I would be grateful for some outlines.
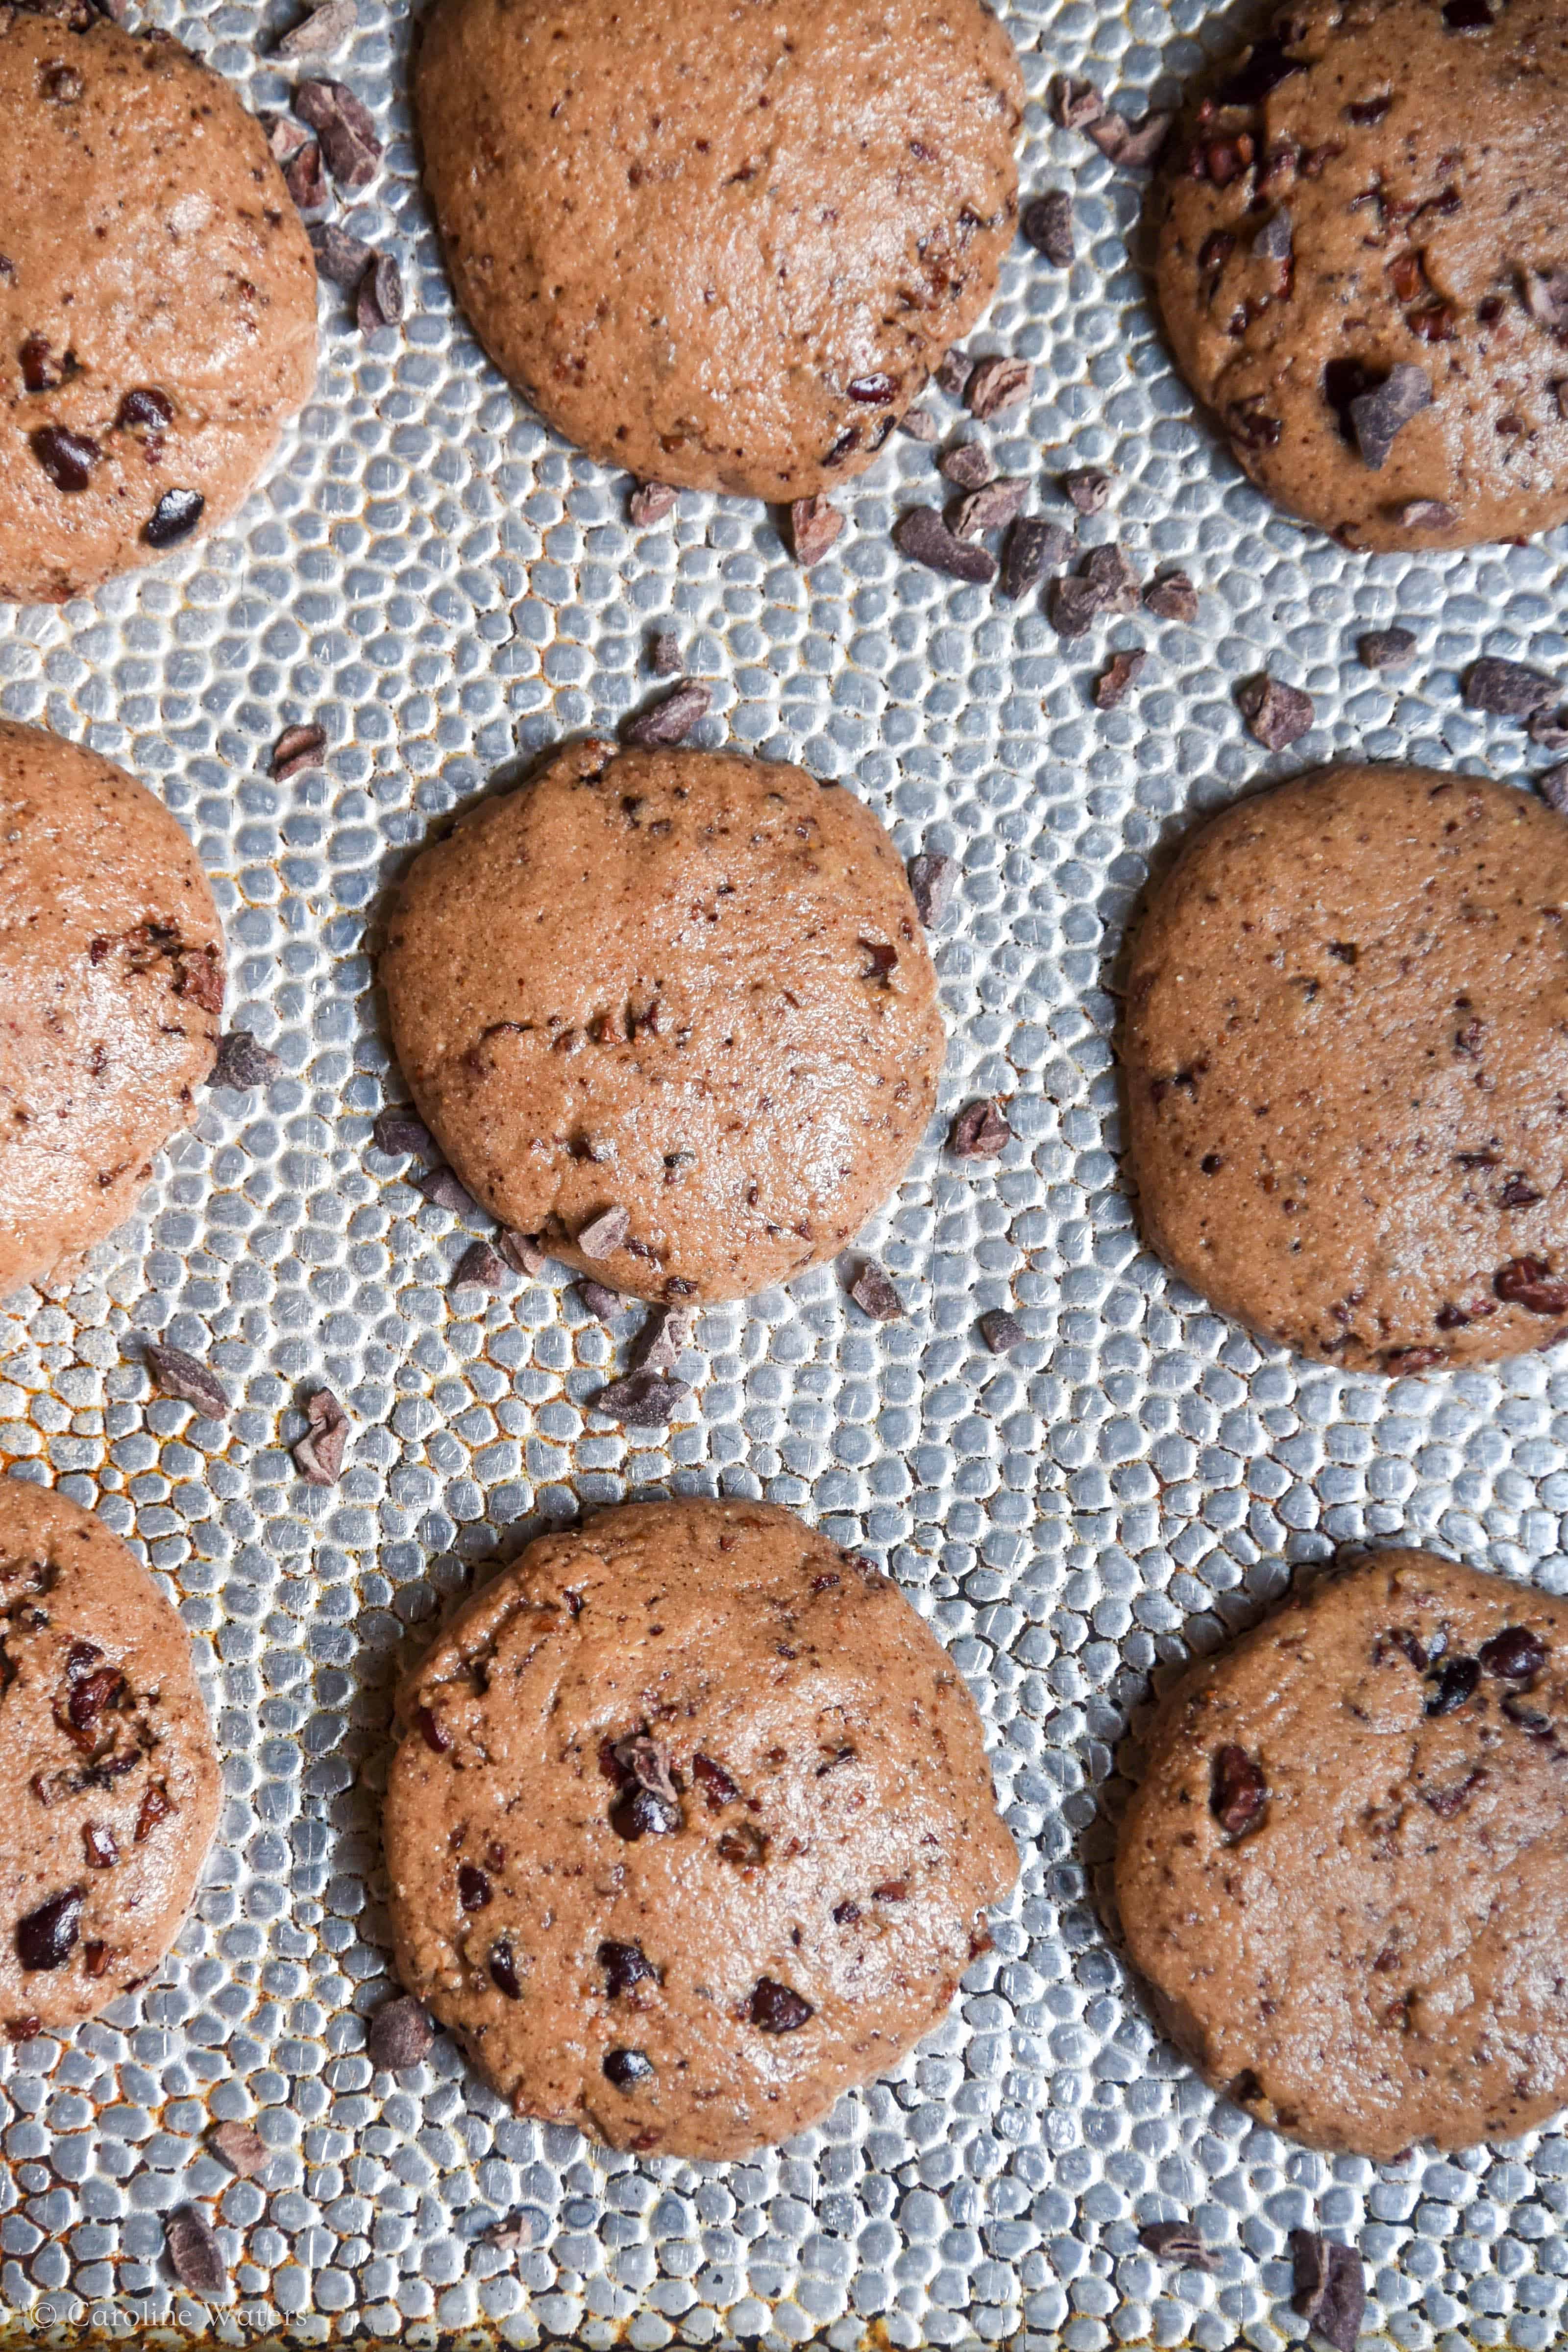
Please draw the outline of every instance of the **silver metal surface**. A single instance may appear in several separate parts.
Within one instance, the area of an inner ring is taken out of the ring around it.
[[[1368,2256],[1374,2322],[1402,2347],[1549,2346],[1564,2335],[1568,2137],[1380,2168],[1304,2154],[1208,2095],[1151,2032],[1092,1901],[1118,1805],[1112,1755],[1155,1670],[1209,1645],[1338,1539],[1404,1534],[1562,1591],[1568,1381],[1561,1351],[1487,1371],[1391,1383],[1299,1366],[1210,1315],[1142,1252],[1121,1184],[1109,987],[1122,924],[1161,844],[1268,772],[1353,751],[1520,772],[1523,737],[1460,708],[1456,672],[1479,650],[1564,660],[1559,543],[1428,560],[1357,559],[1269,514],[1191,412],[1126,249],[1142,192],[1039,105],[1056,67],[1142,100],[1197,61],[1200,6],[1043,0],[1009,13],[1032,92],[1024,184],[1075,191],[1080,258],[1063,274],[1018,247],[977,346],[1036,362],[1033,404],[987,430],[1005,469],[1114,468],[1112,504],[1083,534],[1190,571],[1205,599],[1196,629],[1132,619],[1064,648],[1032,599],[1016,608],[897,560],[888,532],[900,503],[936,491],[929,453],[902,436],[853,491],[839,548],[805,577],[760,509],[688,494],[671,522],[632,532],[621,482],[555,444],[496,377],[456,318],[418,195],[404,88],[407,16],[360,0],[361,31],[341,67],[390,134],[385,173],[347,225],[401,253],[412,298],[406,327],[363,341],[327,287],[319,393],[236,527],[65,610],[0,611],[0,709],[92,743],[157,788],[199,844],[228,926],[233,1019],[281,1053],[289,1075],[263,1097],[215,1093],[130,1226],[68,1294],[21,1300],[0,1318],[0,1447],[15,1475],[54,1480],[134,1541],[176,1598],[206,1672],[229,1791],[218,1853],[164,1977],[77,2034],[10,2051],[0,2084],[0,2292],[18,2330],[333,2340],[732,2344],[1106,2346],[1295,2339],[1285,2235],[1313,2219]],[[392,1674],[475,1566],[587,1502],[674,1489],[773,1496],[885,1561],[952,1647],[982,1704],[1026,1875],[948,2022],[904,2068],[786,2148],[736,2167],[614,2158],[503,2110],[442,2040],[416,2075],[372,2078],[363,2021],[387,1990],[377,1811]],[[396,1094],[365,950],[377,897],[409,849],[503,762],[577,728],[610,728],[652,688],[643,647],[654,625],[672,627],[715,701],[700,733],[852,782],[913,848],[956,852],[964,878],[938,949],[952,1041],[942,1116],[871,1242],[900,1279],[910,1319],[871,1326],[826,1270],[699,1323],[695,1412],[654,1448],[591,1413],[612,1343],[555,1273],[499,1298],[447,1286],[470,1232],[368,1147],[370,1118]],[[152,10],[265,106],[285,87],[258,47],[288,17],[226,1],[184,14]],[[191,2198],[215,2211],[236,2294],[211,2316],[172,2285],[160,2216]],[[150,1330],[213,1358],[239,1402],[226,1427],[150,1395],[132,1335]],[[1232,689],[1265,662],[1317,698],[1315,732],[1271,764],[1243,732]],[[342,1488],[310,1491],[289,1465],[300,1383],[327,1381],[356,1425]],[[942,1157],[946,1116],[979,1090],[1010,1096],[1016,1139],[999,1166]],[[1171,2273],[1137,2246],[1141,2223],[1191,2214],[1225,2253],[1219,2274]],[[264,2184],[233,2181],[201,2139],[224,2116],[253,2117],[278,2154]],[[267,751],[285,723],[314,717],[331,737],[325,772],[269,783]],[[1396,615],[1418,635],[1416,665],[1392,681],[1357,667],[1357,632]],[[1126,704],[1099,714],[1088,683],[1113,646],[1151,654]],[[1011,1360],[984,1353],[975,1316],[1010,1302],[1031,1336]],[[521,2209],[521,2247],[483,2235]]]

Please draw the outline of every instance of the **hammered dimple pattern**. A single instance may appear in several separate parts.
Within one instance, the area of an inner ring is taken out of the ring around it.
[[[1377,2168],[1300,2152],[1204,2090],[1152,2032],[1099,1916],[1121,1783],[1152,1673],[1206,1648],[1339,1540],[1402,1535],[1567,1591],[1568,1384],[1559,1352],[1447,1380],[1347,1378],[1261,1349],[1170,1280],[1140,1247],[1121,1171],[1112,1038],[1120,939],[1151,866],[1190,818],[1279,770],[1348,751],[1521,773],[1523,737],[1462,708],[1458,676],[1480,650],[1563,662],[1559,545],[1360,561],[1272,516],[1211,439],[1165,358],[1137,262],[1140,187],[1044,114],[1051,71],[1087,71],[1137,111],[1225,37],[1196,2],[1040,0],[1010,12],[1031,95],[1023,183],[1074,191],[1079,257],[1058,272],[1018,245],[976,347],[1034,361],[1030,404],[977,431],[1063,515],[1049,478],[1070,465],[1113,471],[1111,504],[1082,534],[1190,571],[1204,598],[1195,627],[1124,618],[1064,647],[1033,596],[1016,606],[900,562],[888,535],[900,505],[939,495],[929,453],[903,436],[843,499],[849,528],[808,576],[760,509],[691,494],[656,529],[627,526],[625,487],[554,442],[494,375],[454,313],[416,189],[402,12],[363,0],[343,76],[372,104],[389,143],[382,178],[342,218],[404,262],[408,321],[365,341],[327,286],[318,393],[234,527],[65,610],[0,611],[0,709],[90,743],[152,783],[200,845],[229,932],[231,1010],[286,1066],[266,1094],[211,1093],[132,1222],[70,1289],[22,1298],[0,1318],[0,1453],[103,1513],[160,1574],[195,1639],[224,1756],[226,1808],[197,1909],[162,1979],[73,2037],[10,2050],[0,2073],[0,2297],[29,2328],[155,2326],[213,2340],[163,2261],[163,2216],[190,2199],[212,2210],[235,2284],[213,2327],[248,2338],[726,2346],[1194,2343],[1213,2352],[1304,2336],[1289,2305],[1289,2230],[1310,2221],[1363,2248],[1375,2323],[1400,2347],[1552,2346],[1568,2326],[1568,2137]],[[1025,1876],[947,2023],[904,2067],[782,2151],[724,2168],[609,2156],[502,2110],[443,2041],[406,2076],[372,2072],[364,2022],[389,1988],[377,1818],[392,1680],[475,1567],[586,1504],[668,1490],[768,1496],[885,1561],[952,1648],[982,1706]],[[697,1324],[691,1409],[662,1435],[610,1425],[589,1402],[637,1323],[589,1318],[559,1269],[494,1296],[450,1279],[479,1223],[426,1204],[369,1129],[398,1087],[371,976],[377,904],[415,845],[506,764],[576,729],[611,730],[654,688],[645,647],[668,627],[714,699],[699,733],[850,782],[914,848],[957,855],[960,897],[935,943],[952,1040],[940,1118],[868,1244],[900,1282],[909,1319],[874,1326],[826,1269]],[[287,88],[258,51],[287,14],[229,4],[178,15],[153,11],[266,106]],[[1265,664],[1316,698],[1315,730],[1270,763],[1241,727],[1234,687]],[[152,1395],[136,1342],[161,1333],[218,1366],[236,1402],[224,1425]],[[305,1390],[325,1381],[354,1423],[342,1486],[308,1489],[289,1461]],[[1008,1097],[1015,1138],[1000,1162],[958,1163],[941,1150],[952,1109],[981,1091]],[[253,2118],[277,2155],[262,2182],[235,2181],[203,2144],[222,2117]],[[1160,2266],[1137,2230],[1181,2215],[1224,2251],[1215,2276]],[[1416,633],[1417,660],[1395,679],[1357,666],[1356,635],[1395,616]],[[328,730],[325,768],[271,782],[268,746],[306,718]],[[1123,706],[1101,714],[1088,689],[1110,650],[1150,654]],[[1030,1335],[1011,1359],[985,1352],[975,1318],[1009,1304]]]

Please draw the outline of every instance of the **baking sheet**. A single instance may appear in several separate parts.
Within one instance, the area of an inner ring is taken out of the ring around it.
[[[1135,617],[1063,647],[1032,599],[1016,608],[897,560],[888,532],[900,504],[936,494],[929,453],[903,436],[844,499],[851,522],[831,559],[803,576],[761,509],[688,493],[671,522],[630,530],[624,485],[554,443],[499,381],[455,316],[418,196],[404,88],[407,16],[363,0],[346,78],[389,136],[385,172],[345,224],[403,258],[411,316],[366,343],[326,287],[319,393],[237,525],[64,611],[0,609],[0,709],[93,744],[157,788],[199,843],[229,930],[233,1019],[282,1055],[288,1075],[263,1097],[213,1093],[132,1224],[74,1286],[0,1316],[0,1451],[14,1475],[52,1479],[128,1536],[167,1583],[198,1646],[224,1752],[228,1803],[197,1909],[161,1980],[75,2034],[6,2053],[0,2075],[0,2289],[13,2337],[443,2344],[957,2346],[1274,2345],[1305,2332],[1289,2306],[1288,2230],[1310,2222],[1362,2245],[1373,2281],[1369,2321],[1400,2347],[1549,2346],[1563,2337],[1568,2138],[1548,2130],[1508,2147],[1382,2168],[1302,2152],[1210,2095],[1153,2036],[1094,1909],[1118,1808],[1117,1747],[1158,1669],[1212,1644],[1339,1540],[1402,1535],[1563,1591],[1568,1392],[1561,1352],[1447,1379],[1388,1382],[1293,1364],[1212,1316],[1140,1250],[1119,1174],[1110,987],[1123,924],[1150,866],[1194,814],[1288,768],[1352,751],[1522,773],[1522,735],[1461,708],[1457,674],[1480,650],[1563,664],[1561,541],[1449,557],[1357,559],[1271,515],[1214,443],[1164,357],[1128,247],[1142,188],[1044,115],[1051,70],[1088,72],[1137,112],[1225,35],[1200,6],[1043,0],[1008,11],[1031,92],[1023,185],[1074,191],[1080,257],[1067,274],[1017,247],[976,347],[1033,359],[1033,402],[987,432],[1005,469],[1114,468],[1111,507],[1082,534],[1190,571],[1205,599],[1195,629]],[[886,1563],[950,1644],[980,1699],[1026,1874],[948,2022],[907,2064],[784,2149],[727,2168],[614,2156],[504,2111],[441,2040],[419,2075],[378,2096],[363,2023],[388,1987],[377,1818],[392,1675],[475,1568],[588,1503],[672,1490],[770,1496]],[[612,729],[654,686],[643,653],[653,626],[672,627],[715,701],[699,733],[853,782],[913,849],[954,852],[963,878],[937,950],[952,1041],[941,1113],[899,1197],[868,1235],[910,1303],[908,1322],[871,1326],[826,1268],[698,1324],[695,1409],[658,1447],[586,1407],[636,1323],[588,1319],[558,1271],[494,1300],[447,1284],[479,1223],[428,1207],[367,1139],[374,1112],[396,1093],[365,952],[379,895],[415,844],[505,764],[575,729]],[[266,106],[286,85],[258,52],[286,8],[150,9]],[[189,2199],[213,2210],[236,2286],[216,2315],[178,2291],[162,2262],[162,2215]],[[226,1428],[150,1395],[133,1339],[147,1331],[213,1358],[239,1401]],[[1232,692],[1265,662],[1316,698],[1313,733],[1273,762],[1244,733]],[[308,1490],[289,1465],[302,1384],[326,1381],[356,1425],[341,1488]],[[977,1091],[1007,1095],[1016,1139],[1001,1163],[955,1164],[938,1149],[951,1110]],[[1190,2215],[1224,2254],[1216,2276],[1164,2271],[1136,2242],[1141,2224]],[[202,2143],[223,2116],[253,2117],[278,2153],[264,2184],[235,2182]],[[313,718],[330,732],[326,769],[275,785],[264,771],[283,725]],[[1394,679],[1358,667],[1356,634],[1396,616],[1417,633],[1416,663]],[[1087,689],[1110,649],[1150,652],[1128,701],[1101,715]],[[1011,1360],[985,1354],[974,1318],[1011,1303],[1031,1336]]]

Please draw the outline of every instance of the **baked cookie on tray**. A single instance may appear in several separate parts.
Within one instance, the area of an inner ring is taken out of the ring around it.
[[[1239,56],[1185,112],[1154,194],[1160,304],[1180,368],[1226,432],[1238,462],[1269,498],[1355,549],[1454,547],[1542,533],[1568,517],[1568,21],[1557,0],[1290,0],[1270,33]]]
[[[0,1744],[8,1797],[0,1834],[0,2026],[13,2040],[73,2026],[151,1976],[174,1941],[187,1911],[216,1824],[220,1772],[184,1624],[138,1561],[101,1521],[59,1495],[26,1481],[0,1479]]]
[[[1214,1306],[1300,1354],[1393,1375],[1509,1356],[1568,1336],[1568,824],[1535,796],[1472,775],[1354,764],[1302,776],[1233,805],[1195,832],[1155,891],[1131,941],[1122,1034],[1130,1167],[1147,1243]]]
[[[956,1667],[895,1585],[783,1509],[760,1504],[698,1500],[625,1506],[535,1542],[463,1607],[404,1685],[384,1821],[397,1968],[404,1983],[463,2043],[489,2084],[521,2113],[572,2123],[616,2147],[723,2159],[784,2138],[826,2115],[842,2091],[889,2069],[942,2016],[984,1937],[984,1912],[1012,1887],[1018,1862],[995,1803],[978,1716]]]
[[[1310,2145],[1386,2161],[1420,2140],[1448,2149],[1521,2133],[1568,2104],[1568,1601],[1420,1551],[1389,1549],[1321,1579],[1220,1654],[1195,1666],[1164,1699],[1148,1738],[1146,1770],[1120,1830],[1115,1888],[1128,1949],[1170,2034],[1212,2084],[1268,2125]]]
[[[260,128],[226,83],[162,31],[127,32],[86,0],[48,7],[16,0],[0,10],[0,600],[60,603],[226,519],[241,503],[314,381],[317,275],[310,242]]]
[[[973,328],[990,299],[1016,222],[1016,149],[1024,90],[1010,39],[981,0],[804,0],[791,9],[711,0],[439,0],[425,27],[415,88],[426,179],[458,299],[495,363],[555,428],[603,463],[664,483],[790,502],[829,488],[867,466],[952,342]]]
[[[839,1252],[900,1182],[934,1107],[945,1042],[932,966],[903,865],[880,822],[849,793],[785,765],[687,749],[623,751],[591,739],[565,745],[521,790],[484,802],[416,859],[394,902],[380,965],[396,1053],[419,1109],[466,1187],[497,1219],[621,1291],[652,1299],[744,1297]]]

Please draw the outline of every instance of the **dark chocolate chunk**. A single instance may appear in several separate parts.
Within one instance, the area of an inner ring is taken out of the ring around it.
[[[460,1905],[464,1911],[470,1913],[489,1906],[494,1895],[491,1883],[485,1871],[474,1864],[466,1862],[459,1865],[458,1873],[458,1889]]]
[[[906,1311],[902,1300],[889,1277],[882,1268],[872,1261],[864,1261],[847,1286],[849,1296],[861,1309],[876,1321],[889,1321],[903,1318]]]
[[[1474,662],[1465,677],[1463,690],[1466,705],[1500,716],[1525,720],[1553,698],[1558,691],[1555,680],[1545,672],[1519,662],[1490,656]]]
[[[949,1149],[958,1158],[994,1157],[1002,1152],[1012,1139],[1012,1131],[998,1098],[991,1097],[973,1100],[958,1112],[950,1129]]]
[[[1028,493],[1029,484],[1022,478],[997,478],[972,491],[955,504],[950,526],[960,539],[972,539],[990,531],[1008,527],[1016,519]]]
[[[430,1170],[416,1181],[415,1187],[428,1203],[460,1215],[466,1214],[474,1210],[476,1203],[455,1172],[447,1166],[442,1165]]]
[[[1117,652],[1094,684],[1094,699],[1098,709],[1108,709],[1115,708],[1124,699],[1146,662],[1147,655],[1142,648]]]
[[[174,414],[174,402],[157,387],[137,387],[127,391],[120,402],[116,416],[116,429],[154,435],[161,433],[172,424]]]
[[[966,440],[952,445],[939,460],[939,469],[945,478],[965,491],[978,489],[995,479],[997,468],[988,450],[979,441]]]
[[[366,2047],[371,2062],[377,2070],[396,2073],[421,2063],[433,2045],[435,2032],[424,2009],[413,1996],[405,1995],[393,1999],[379,2009],[370,2023]]]
[[[660,483],[647,481],[637,484],[628,501],[628,518],[633,524],[641,527],[649,526],[666,518],[676,507],[679,494],[676,488]]]
[[[178,1808],[169,1797],[166,1789],[162,1783],[153,1782],[144,1790],[133,1833],[134,1843],[144,1843],[160,1822],[177,1811]]]
[[[741,1799],[741,1790],[730,1773],[716,1759],[698,1751],[692,1758],[692,1776],[703,1789],[710,1811],[719,1811]]]
[[[803,2027],[816,2012],[814,2007],[794,1990],[765,1975],[759,1979],[750,1998],[750,2021],[762,2031],[773,2034],[795,2032]]]
[[[912,560],[951,577],[980,584],[989,583],[996,577],[996,559],[985,549],[955,537],[937,510],[922,504],[903,509],[893,527],[892,538],[901,552]]]
[[[1138,2231],[1141,2244],[1158,2258],[1189,2268],[1212,2273],[1222,2268],[1222,2258],[1218,2251],[1210,2247],[1191,2222],[1163,2221],[1146,2225]]]
[[[364,188],[374,179],[383,151],[369,111],[353,91],[341,82],[324,79],[303,80],[295,86],[293,111],[317,133],[328,169],[340,187],[350,189]]]
[[[79,1939],[84,1896],[83,1888],[75,1886],[58,1892],[17,1922],[15,1933],[16,1947],[22,1969],[27,1971],[52,1971],[67,1965]]]
[[[358,18],[355,0],[323,0],[323,5],[314,8],[300,22],[284,33],[274,45],[273,55],[288,59],[326,56],[342,47],[356,29]]]
[[[449,1752],[453,1745],[452,1736],[429,1706],[422,1706],[416,1710],[415,1722],[431,1752],[439,1754]]]
[[[252,2179],[265,2168],[273,2153],[255,2128],[234,2119],[219,2122],[208,2135],[208,2143],[235,2174],[243,2179]]]
[[[1309,730],[1314,720],[1314,707],[1310,695],[1273,679],[1265,673],[1246,681],[1237,690],[1237,698],[1250,733],[1267,749],[1274,751],[1287,747]]]
[[[1031,364],[1002,355],[989,355],[974,364],[964,389],[965,405],[983,422],[1021,405],[1029,396],[1033,387],[1033,370]]]
[[[208,1083],[243,1092],[267,1084],[283,1072],[281,1057],[259,1045],[251,1031],[236,1030],[224,1034]]]
[[[994,1354],[1005,1354],[1024,1342],[1027,1336],[1022,1324],[1013,1313],[1005,1309],[994,1309],[985,1311],[979,1318],[979,1328],[987,1349]]]
[[[795,500],[789,508],[790,540],[795,561],[803,568],[809,568],[824,558],[838,539],[845,526],[845,515],[826,498],[818,495]]]
[[[34,455],[57,488],[66,495],[79,493],[88,488],[93,467],[101,453],[98,443],[89,437],[56,425],[34,432],[29,440]]]
[[[1364,633],[1358,641],[1358,656],[1363,665],[1371,671],[1396,670],[1407,667],[1415,656],[1416,641],[1414,632],[1399,625],[1392,625],[1383,629]]]
[[[668,695],[637,714],[625,730],[625,740],[635,748],[651,749],[672,746],[682,742],[699,720],[708,712],[711,700],[710,688],[696,680],[685,679]]]
[[[1047,567],[1067,561],[1072,546],[1070,534],[1058,524],[1037,517],[1020,517],[1011,527],[1004,546],[998,583],[1002,595],[1016,601],[1040,580]]]
[[[165,2241],[170,2261],[179,2281],[191,2294],[211,2299],[226,2294],[229,2284],[228,2273],[215,2232],[200,2208],[187,2203],[171,2213],[165,2224]]]
[[[1253,237],[1251,250],[1256,257],[1281,262],[1290,259],[1293,248],[1293,222],[1291,214],[1286,206],[1280,205],[1272,211]]]
[[[1553,1275],[1544,1261],[1530,1255],[1509,1260],[1494,1273],[1492,1287],[1497,1297],[1505,1303],[1521,1306],[1529,1312],[1547,1316],[1568,1314],[1568,1276]]]
[[[269,761],[269,772],[274,779],[281,780],[305,769],[319,765],[328,741],[324,728],[313,722],[296,722],[286,729],[272,746]]]
[[[661,1972],[648,1958],[639,1943],[605,1940],[599,1943],[596,1955],[599,1965],[605,1969],[606,1997],[613,2000],[622,1997],[640,1982],[661,1982]]]
[[[492,1945],[488,1962],[488,1969],[491,1980],[505,1998],[515,2000],[521,1999],[521,1987],[517,1969],[514,1950],[509,1938],[501,1937]]]
[[[1071,504],[1084,516],[1093,516],[1103,510],[1110,498],[1113,477],[1102,468],[1081,467],[1070,470],[1061,477],[1060,487]]]
[[[655,2074],[654,2064],[643,2051],[636,2049],[616,2048],[607,2052],[603,2061],[603,2071],[606,2078],[618,2089],[629,2091],[652,2079]]]
[[[899,388],[897,378],[884,371],[874,371],[851,378],[847,387],[849,397],[858,404],[877,406],[889,405],[896,399]]]
[[[1483,1671],[1505,1681],[1525,1682],[1540,1672],[1546,1661],[1546,1646],[1539,1635],[1527,1627],[1511,1627],[1501,1630],[1481,1645],[1478,1654]]]
[[[1020,218],[1020,227],[1026,241],[1056,267],[1068,268],[1076,255],[1071,196],[1065,191],[1054,190],[1044,192],[1026,205]]]
[[[1425,1713],[1429,1717],[1440,1717],[1456,1711],[1472,1698],[1480,1679],[1480,1667],[1477,1659],[1460,1655],[1445,1659],[1436,1673],[1435,1686],[1426,1703]]]
[[[164,1342],[149,1339],[143,1345],[143,1356],[157,1389],[163,1393],[190,1403],[207,1419],[222,1419],[230,1409],[230,1398],[221,1380],[205,1365],[183,1349]]]
[[[1350,423],[1362,460],[1371,470],[1382,469],[1398,435],[1420,412],[1431,404],[1433,394],[1427,371],[1412,362],[1397,362],[1383,382],[1355,396],[1347,404]]]
[[[1050,110],[1054,121],[1063,128],[1084,129],[1102,117],[1106,110],[1102,94],[1091,81],[1058,73],[1052,77],[1048,95]]]
[[[926,929],[939,925],[951,907],[960,870],[957,859],[944,853],[921,853],[917,854],[908,861],[907,871],[918,917]]]
[[[119,1847],[111,1831],[105,1827],[89,1822],[83,1825],[82,1834],[85,1860],[89,1868],[104,1869],[114,1867],[121,1859]]]
[[[336,1485],[340,1476],[350,1428],[349,1418],[334,1394],[324,1388],[310,1393],[306,1402],[308,1431],[292,1447],[292,1458],[306,1483],[324,1488]]]
[[[1214,1757],[1211,1780],[1210,1810],[1223,1831],[1231,1838],[1239,1838],[1257,1826],[1268,1802],[1268,1783],[1262,1767],[1237,1744],[1222,1745]]]
[[[373,1124],[372,1138],[376,1148],[391,1156],[426,1155],[434,1148],[428,1129],[411,1109],[404,1106],[391,1106],[383,1109]]]
[[[1358,2251],[1305,2229],[1294,2229],[1289,2234],[1293,2270],[1293,2307],[1338,2352],[1356,2352],[1366,2301],[1363,2264]]]
[[[405,310],[405,298],[400,267],[395,257],[386,253],[375,256],[359,281],[355,300],[355,320],[362,332],[368,335],[402,322]]]
[[[645,1835],[668,1835],[677,1833],[684,1824],[679,1800],[665,1794],[658,1789],[638,1783],[623,1792],[612,1805],[609,1817],[612,1827],[622,1839],[635,1843]]]
[[[509,1270],[496,1249],[485,1240],[475,1240],[462,1254],[451,1276],[452,1286],[471,1284],[494,1291],[504,1287]]]
[[[1197,593],[1188,573],[1179,569],[1157,575],[1142,590],[1142,604],[1156,617],[1191,625],[1198,619],[1199,605]]]

